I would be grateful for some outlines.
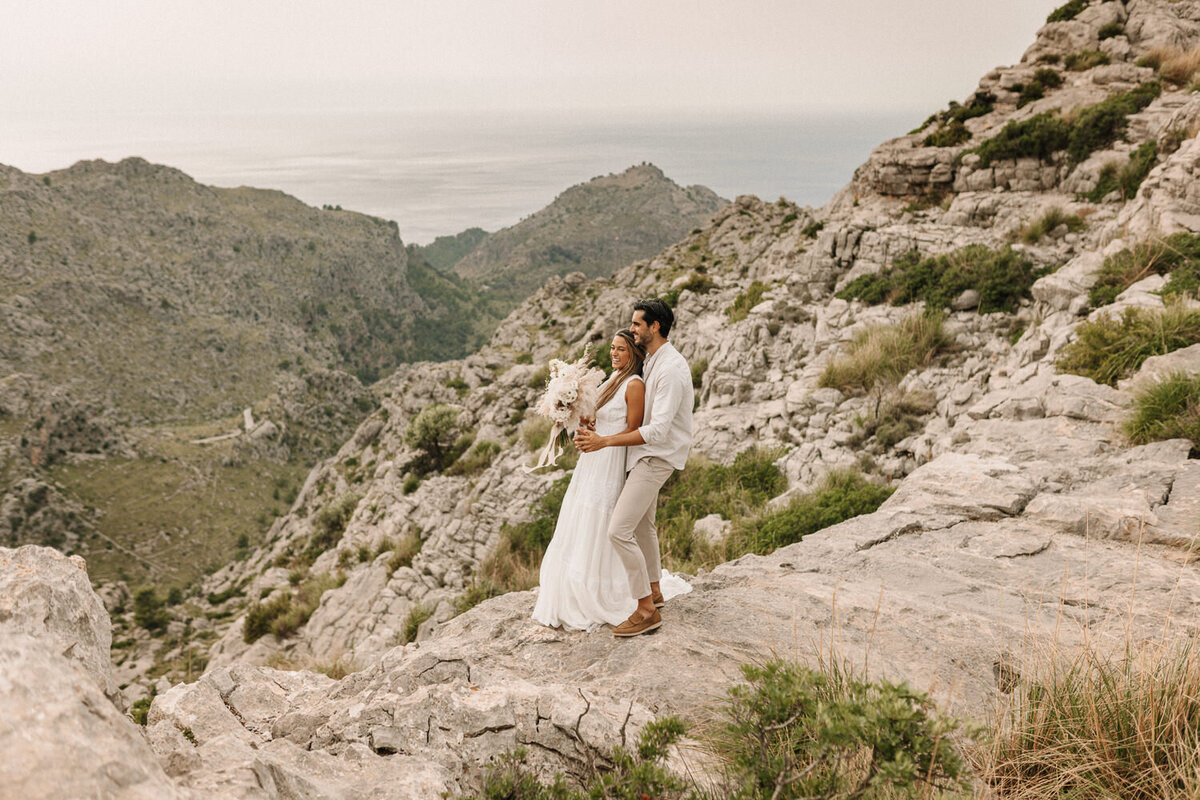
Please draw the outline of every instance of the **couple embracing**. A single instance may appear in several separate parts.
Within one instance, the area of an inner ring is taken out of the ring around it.
[[[610,624],[616,637],[631,637],[660,628],[665,598],[691,590],[682,580],[663,574],[654,518],[659,490],[675,470],[684,468],[691,445],[694,393],[689,366],[668,339],[675,316],[668,305],[658,298],[636,302],[629,329],[617,332],[611,343],[613,374],[602,384],[593,427],[582,427],[573,438],[581,454],[564,497],[556,527],[540,568],[540,587],[532,618],[543,624],[577,630],[591,630]]]

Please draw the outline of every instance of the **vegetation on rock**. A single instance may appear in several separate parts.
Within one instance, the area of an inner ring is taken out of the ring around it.
[[[1135,196],[1138,189],[1155,164],[1158,154],[1157,142],[1150,141],[1142,144],[1130,154],[1129,160],[1123,165],[1113,162],[1104,165],[1099,173],[1097,185],[1083,196],[1090,202],[1099,203],[1112,192],[1118,192],[1122,200],[1129,200]]]
[[[1182,303],[1174,302],[1159,311],[1130,306],[1118,319],[1106,313],[1093,321],[1082,321],[1076,328],[1076,340],[1064,347],[1056,363],[1059,370],[1084,376],[1113,387],[1118,380],[1132,375],[1147,358],[1168,353],[1200,342],[1200,311],[1190,309]]]
[[[836,296],[842,299],[858,299],[870,304],[889,303],[897,306],[924,300],[929,309],[949,309],[954,300],[968,289],[977,291],[980,297],[978,307],[981,312],[1015,311],[1022,299],[1029,298],[1032,285],[1042,273],[1022,254],[1010,248],[993,250],[983,245],[970,245],[951,253],[924,257],[914,249],[899,258],[889,267],[879,272],[860,276],[846,285]]]
[[[1101,307],[1114,301],[1118,295],[1131,285],[1148,276],[1155,274],[1169,276],[1169,280],[1163,291],[1164,296],[1183,295],[1195,295],[1200,288],[1200,234],[1178,233],[1162,239],[1152,239],[1134,245],[1106,258],[1089,293],[1089,299],[1092,307]]]
[[[1190,439],[1194,451],[1200,450],[1200,375],[1176,372],[1141,389],[1135,397],[1132,406],[1132,413],[1123,425],[1126,435],[1136,444],[1178,438]]]
[[[819,379],[819,386],[839,389],[844,392],[866,392],[894,385],[912,369],[930,363],[935,356],[949,346],[951,341],[943,331],[944,316],[939,312],[923,314],[911,314],[899,323],[892,325],[873,325],[860,332],[851,343],[846,353],[829,362]]]

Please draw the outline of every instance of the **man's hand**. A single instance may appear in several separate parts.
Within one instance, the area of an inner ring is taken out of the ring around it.
[[[592,430],[585,428],[581,428],[575,433],[574,442],[577,448],[581,451],[587,453],[593,452],[600,449],[604,446],[603,441],[604,437],[598,435]]]

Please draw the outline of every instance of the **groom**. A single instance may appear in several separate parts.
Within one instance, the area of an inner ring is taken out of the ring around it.
[[[642,368],[646,385],[643,425],[635,431],[603,437],[587,429],[578,431],[574,440],[581,451],[590,452],[609,446],[628,446],[627,468],[631,468],[610,520],[608,534],[628,575],[630,587],[639,604],[629,619],[613,629],[616,637],[631,637],[659,628],[662,623],[660,608],[665,604],[659,585],[661,570],[657,533],[654,521],[659,490],[675,469],[683,469],[691,446],[694,392],[689,365],[667,338],[674,320],[672,309],[658,298],[636,302],[629,330],[648,354]]]

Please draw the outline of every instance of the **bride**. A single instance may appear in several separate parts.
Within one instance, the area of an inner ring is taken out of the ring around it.
[[[628,577],[607,534],[609,519],[626,477],[626,447],[612,447],[581,454],[564,497],[554,533],[540,566],[540,587],[532,617],[542,624],[574,630],[593,630],[606,623],[616,626],[631,616],[638,602],[631,595]],[[602,385],[595,418],[596,433],[606,435],[637,430],[643,423],[645,388],[641,373],[645,352],[628,330],[621,330],[614,336],[610,349],[613,373]]]

